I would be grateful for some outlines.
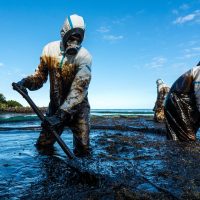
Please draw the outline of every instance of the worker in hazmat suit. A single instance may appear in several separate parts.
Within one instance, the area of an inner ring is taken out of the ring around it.
[[[200,108],[200,62],[198,65],[194,67],[185,73],[176,80],[171,88],[166,100],[164,108],[166,121],[167,135],[168,139],[183,141],[196,141],[196,133],[199,127],[200,123],[200,112],[199,114]]]
[[[164,83],[162,79],[158,79],[156,82],[157,86],[157,99],[155,103],[155,105],[153,109],[154,113],[154,120],[157,122],[163,122],[165,118],[164,115],[164,102],[168,93],[169,93],[170,88]]]
[[[92,59],[90,53],[80,45],[84,39],[85,27],[84,19],[80,16],[74,14],[68,17],[67,17],[61,30],[61,40],[48,43],[44,48],[40,59],[40,63],[34,74],[25,78],[18,82],[18,84],[22,89],[27,88],[30,90],[36,90],[42,87],[49,77],[50,85],[50,101],[45,119],[42,125],[42,130],[38,139],[36,145],[40,147],[46,147],[51,146],[56,142],[55,137],[51,134],[49,134],[45,127],[50,124],[54,128],[55,128],[60,136],[63,131],[64,126],[68,126],[73,132],[73,137],[74,151],[75,155],[84,155],[90,152],[89,151],[90,111],[90,106],[88,100],[88,89],[91,78],[91,69]]]

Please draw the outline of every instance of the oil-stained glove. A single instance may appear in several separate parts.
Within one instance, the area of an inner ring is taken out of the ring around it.
[[[26,94],[28,94],[26,87],[24,85],[25,83],[25,79],[22,79],[22,80],[16,83],[21,90]]]
[[[56,128],[60,126],[61,125],[61,121],[60,118],[55,115],[54,115],[50,117],[45,117],[44,121],[43,122],[43,126],[48,126],[52,128]]]
[[[62,126],[65,121],[70,120],[70,115],[64,111],[60,109],[56,112],[56,114],[50,117],[45,117],[45,118],[42,124],[43,127],[52,127],[50,128],[56,129]]]

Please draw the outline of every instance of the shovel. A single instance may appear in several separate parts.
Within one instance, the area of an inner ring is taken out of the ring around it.
[[[15,90],[23,96],[23,97],[28,103],[40,119],[42,121],[44,120],[45,116],[43,114],[38,108],[29,96],[27,91],[24,91],[20,89],[17,83],[12,83],[13,89]],[[57,133],[55,130],[50,127],[47,127],[51,134],[53,134],[55,136],[56,140],[62,149],[69,158],[70,159],[71,159],[75,158],[74,154],[73,154],[61,138]]]

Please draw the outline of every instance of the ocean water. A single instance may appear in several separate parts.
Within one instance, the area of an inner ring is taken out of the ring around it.
[[[10,126],[13,127],[18,126],[23,127],[28,125],[29,126],[35,126],[40,125],[40,121],[36,114],[12,113],[3,113],[5,114],[0,114],[0,128],[2,127],[6,127]],[[152,109],[92,109],[91,112],[91,116],[153,116],[153,112]]]
[[[153,110],[151,109],[92,109],[91,111],[91,115],[104,116],[108,115],[125,116],[139,116],[137,115],[144,116],[153,116]]]

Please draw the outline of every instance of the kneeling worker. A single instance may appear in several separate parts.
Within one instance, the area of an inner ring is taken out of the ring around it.
[[[185,73],[177,79],[171,88],[166,100],[164,108],[166,121],[167,135],[169,139],[183,141],[196,141],[196,132],[198,131],[200,124],[200,61],[197,65]]]

